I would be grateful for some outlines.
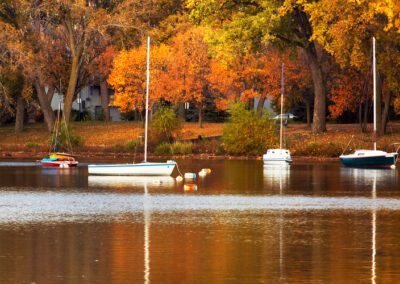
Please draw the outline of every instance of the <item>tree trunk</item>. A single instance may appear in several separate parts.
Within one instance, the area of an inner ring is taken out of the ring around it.
[[[318,57],[314,42],[310,42],[306,49],[306,53],[313,81],[314,91],[314,110],[313,119],[312,132],[315,134],[321,133],[326,131],[326,97],[325,88],[323,80],[322,69],[318,61]]]
[[[75,91],[77,83],[79,71],[79,61],[77,56],[76,56],[72,58],[72,63],[70,72],[70,76],[68,86],[67,92],[64,101],[64,113],[65,119],[67,123],[70,121],[72,106],[73,98],[74,100]]]
[[[16,112],[15,123],[15,132],[18,133],[22,132],[23,131],[24,123],[24,117],[25,103],[24,98],[20,95],[17,100]]]
[[[48,102],[50,105],[51,107],[52,98],[53,100],[55,88],[52,86],[51,85],[48,89],[47,93],[46,97],[47,95]]]
[[[363,129],[362,111],[362,103],[359,104],[358,115],[358,120],[360,128],[360,131],[363,132],[364,132]]]
[[[259,102],[258,103],[256,113],[257,111],[257,115],[262,115],[264,107],[264,104],[266,99],[266,95],[261,95],[259,99]]]
[[[308,99],[304,100],[304,101],[306,108],[306,113],[307,127],[310,128],[311,126],[311,102]]]
[[[35,81],[34,84],[38,97],[40,106],[44,116],[44,119],[48,130],[50,133],[53,129],[55,119],[54,114],[46,94],[45,89],[38,81]]]
[[[179,118],[183,121],[185,121],[185,103],[182,102],[177,104],[178,114]]]
[[[385,98],[384,103],[384,109],[382,115],[382,124],[381,131],[380,135],[383,135],[387,133],[387,127],[389,112],[390,103],[392,94],[391,91],[388,91]]]
[[[203,126],[203,111],[202,104],[199,104],[198,109],[199,118],[198,119],[198,124],[201,129]]]
[[[103,113],[104,122],[105,121],[110,121],[109,99],[108,92],[108,88],[107,83],[106,81],[102,81],[100,84],[100,92],[101,102]]]

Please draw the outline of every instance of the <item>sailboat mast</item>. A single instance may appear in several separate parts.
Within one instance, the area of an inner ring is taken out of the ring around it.
[[[149,95],[149,90],[150,70],[150,38],[148,35],[147,42],[147,62],[146,81],[146,96],[145,115],[145,132],[144,151],[144,162],[147,162],[147,153],[148,125],[148,115]]]
[[[282,149],[283,133],[283,108],[284,84],[284,63],[282,63],[281,76],[281,108],[280,125],[280,149]]]
[[[373,115],[374,123],[373,129],[374,133],[374,150],[378,149],[377,148],[376,146],[377,128],[377,107],[378,107],[376,103],[377,92],[376,87],[377,84],[376,79],[377,81],[376,74],[376,41],[374,36],[373,39],[373,95],[374,111]]]

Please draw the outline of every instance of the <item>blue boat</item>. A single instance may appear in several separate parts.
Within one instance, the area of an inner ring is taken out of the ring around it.
[[[342,164],[348,167],[371,168],[395,168],[398,156],[398,152],[388,153],[384,151],[376,150],[357,150],[352,154],[346,155],[342,155],[339,157]]]
[[[388,153],[384,151],[377,150],[377,144],[375,140],[374,145],[374,150],[357,150],[352,154],[344,155],[343,153],[339,158],[343,165],[349,167],[372,168],[390,168],[394,169],[397,161],[399,146],[396,150],[396,152]],[[374,116],[374,134],[377,130],[377,124],[376,120],[378,107],[376,103],[377,92],[376,87],[377,84],[376,79],[376,57],[375,38],[373,38],[373,94]],[[350,145],[351,139],[349,143]],[[399,143],[395,143],[395,145]]]

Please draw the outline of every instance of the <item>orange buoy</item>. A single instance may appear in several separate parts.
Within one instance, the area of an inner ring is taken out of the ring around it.
[[[200,171],[203,171],[207,173],[205,174],[210,174],[211,173],[211,169],[209,168],[204,168]]]
[[[197,185],[195,184],[185,184],[184,187],[184,191],[188,192],[189,191],[197,191]]]

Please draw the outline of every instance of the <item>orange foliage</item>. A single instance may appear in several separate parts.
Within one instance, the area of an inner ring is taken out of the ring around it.
[[[138,48],[127,51],[121,51],[115,58],[112,70],[108,79],[108,83],[114,88],[115,92],[113,105],[119,107],[122,112],[125,112],[133,110],[144,110],[146,86],[146,62],[147,46],[143,45]],[[169,50],[166,46],[163,45],[159,46],[154,46],[151,48],[150,77],[149,104],[151,106],[160,99],[159,84],[158,80],[160,76],[161,70],[165,69],[166,61],[168,57]]]
[[[234,65],[237,72],[237,77],[241,80],[243,88],[240,98],[243,102],[256,97],[268,97],[277,103],[280,99],[281,85],[281,71],[282,63],[284,63],[285,89],[285,97],[293,101],[297,101],[301,97],[305,90],[309,89],[312,84],[312,79],[307,64],[300,56],[295,59],[291,59],[288,52],[283,53],[273,49],[268,49],[260,53],[247,55],[237,61]]]
[[[354,70],[350,70],[343,73],[338,74],[333,79],[332,87],[330,89],[329,95],[334,104],[329,106],[329,110],[333,119],[341,115],[346,111],[350,111],[354,112],[361,102],[363,98],[362,96],[363,82],[362,77],[360,73]]]
[[[208,49],[207,45],[203,40],[203,30],[200,28],[193,28],[185,32],[178,34],[173,41],[171,51],[171,55],[168,62],[168,66],[159,78],[159,93],[164,95],[164,98],[174,103],[187,102],[191,102],[197,105],[201,105],[206,97],[204,91],[207,87],[208,83],[206,75],[210,73],[211,58],[208,55]]]

